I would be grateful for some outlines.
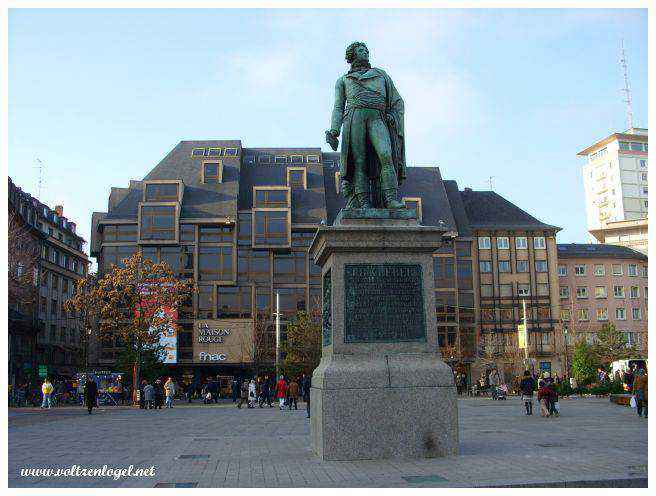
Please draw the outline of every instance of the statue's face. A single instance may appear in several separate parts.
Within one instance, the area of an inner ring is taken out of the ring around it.
[[[363,45],[359,45],[355,50],[354,54],[355,56],[355,60],[353,61],[368,62],[369,58],[369,52],[366,46]]]

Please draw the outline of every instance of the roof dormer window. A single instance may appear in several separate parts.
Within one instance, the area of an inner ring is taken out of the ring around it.
[[[214,160],[212,161],[207,161],[203,162],[202,167],[202,182],[205,184],[217,184],[222,182],[222,176],[223,166],[221,160]]]

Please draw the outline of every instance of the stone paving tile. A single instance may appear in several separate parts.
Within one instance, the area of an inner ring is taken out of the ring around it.
[[[460,456],[436,459],[335,462],[323,462],[314,457],[310,447],[309,426],[303,410],[281,412],[277,409],[236,410],[232,404],[180,406],[171,410],[147,411],[130,408],[104,408],[90,416],[81,408],[55,409],[48,411],[11,409],[9,415],[9,487],[154,487],[156,483],[195,482],[202,487],[463,487],[587,480],[645,478],[647,462],[647,421],[638,418],[632,410],[609,403],[607,399],[574,399],[561,401],[562,417],[554,419],[523,416],[521,402],[515,397],[501,403],[489,399],[467,398],[459,400]],[[117,481],[110,478],[24,478],[19,476],[20,467],[67,467],[74,464],[90,468],[109,467],[156,467],[155,478],[123,478]],[[204,455],[209,459],[178,459],[179,455]],[[413,476],[425,479],[403,479]],[[436,482],[440,477],[448,480]]]

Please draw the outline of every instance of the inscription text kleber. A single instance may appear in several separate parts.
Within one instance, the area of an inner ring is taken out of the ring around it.
[[[369,342],[391,342],[426,341],[424,308],[422,268],[419,264],[346,264],[344,282],[345,290],[345,330],[344,339],[346,343]]]

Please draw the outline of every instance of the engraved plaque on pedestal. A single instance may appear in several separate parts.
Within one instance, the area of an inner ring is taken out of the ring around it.
[[[346,264],[344,268],[345,304],[345,326],[344,339],[345,343],[405,342],[426,341],[422,268],[420,264]]]

